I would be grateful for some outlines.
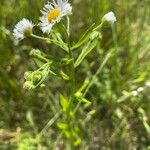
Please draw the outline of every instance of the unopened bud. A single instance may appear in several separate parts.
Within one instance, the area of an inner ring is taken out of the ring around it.
[[[26,81],[23,86],[23,88],[30,90],[35,88],[35,86],[32,81]]]
[[[42,76],[42,72],[38,71],[37,71],[33,73],[32,78],[33,83],[35,83],[35,84],[39,82],[42,78],[43,74]]]
[[[113,23],[117,21],[117,20],[115,15],[112,11],[108,13],[103,16],[102,21],[105,22],[106,21],[110,23],[111,24],[115,24]]]

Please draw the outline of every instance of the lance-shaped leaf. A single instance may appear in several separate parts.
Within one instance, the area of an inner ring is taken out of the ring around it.
[[[47,39],[46,41],[47,43],[51,43],[56,45],[63,49],[64,51],[68,52],[68,49],[67,44],[61,41],[59,41],[55,39]]]
[[[98,32],[94,31],[90,36],[89,42],[84,46],[86,47],[83,47],[82,51],[75,63],[75,68],[79,66],[86,56],[94,49],[97,44],[99,39],[100,39],[100,36]]]
[[[92,24],[82,36],[80,39],[71,49],[72,50],[76,49],[81,46],[88,40],[91,33],[93,29],[95,24]]]
[[[51,73],[56,76],[59,77],[60,77],[65,80],[69,80],[69,76],[61,70],[56,67],[58,66],[53,65],[51,68],[50,74]]]
[[[30,56],[32,56],[32,57],[44,62],[51,62],[51,61],[55,62],[59,62],[60,60],[60,58],[50,55],[48,55],[38,49],[32,49],[30,52]]]
[[[46,54],[38,49],[32,49],[30,52],[30,56],[34,58],[39,60],[40,61],[44,63],[44,62],[48,62],[49,61],[46,57],[48,56]]]
[[[63,130],[67,130],[68,126],[68,124],[62,122],[58,122],[57,125],[59,129]]]
[[[87,106],[91,105],[91,102],[84,97],[83,93],[79,92],[76,92],[75,95],[76,99],[80,102],[82,102],[86,104]]]
[[[65,111],[66,112],[69,105],[69,101],[61,94],[60,95],[60,104],[64,112]]]
[[[61,58],[50,55],[48,55],[42,51],[38,49],[33,49],[30,51],[30,55],[34,60],[38,67],[42,67],[45,63],[51,63],[49,62],[53,63],[52,62],[56,64],[62,63],[60,61]]]

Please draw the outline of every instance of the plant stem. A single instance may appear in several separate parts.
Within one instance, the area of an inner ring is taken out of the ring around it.
[[[71,49],[70,34],[70,21],[68,16],[67,19],[67,27],[68,41],[69,58],[72,60],[70,66],[70,100],[69,104],[71,105],[72,102],[74,98],[75,88],[75,72],[74,63],[74,59]]]
[[[60,41],[53,39],[43,37],[33,34],[31,34],[31,37],[41,40],[48,42],[46,43],[51,43],[55,44],[60,47],[64,50],[66,51],[64,52],[68,52],[68,49],[66,43],[65,43],[62,41]]]
[[[31,34],[31,37],[42,40],[46,41],[50,39],[43,37],[33,34]]]
[[[94,28],[93,31],[101,29],[103,25],[103,22],[101,22],[101,24]]]
[[[71,149],[73,150],[74,148],[73,144],[74,142],[74,138],[72,134],[72,117],[71,113],[72,109],[72,104],[74,99],[75,87],[75,72],[74,63],[74,59],[71,49],[70,33],[70,21],[68,16],[67,19],[67,34],[68,42],[67,40],[68,45],[68,49],[69,59],[71,59],[72,60],[69,66],[70,76],[70,82],[69,89],[70,89],[69,93],[70,91],[69,96],[69,101],[68,110],[66,112],[67,121],[69,128],[70,129],[68,129],[71,135],[70,139],[69,140],[70,143],[69,144]]]

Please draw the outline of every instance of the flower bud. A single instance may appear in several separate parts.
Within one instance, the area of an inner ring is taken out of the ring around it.
[[[146,82],[145,86],[146,85],[148,87],[150,87],[150,82]]]
[[[137,92],[141,92],[145,89],[143,87],[139,87],[137,90]]]
[[[30,53],[30,56],[33,56],[42,55],[41,51],[37,49],[32,49]]]
[[[35,87],[35,86],[32,81],[26,81],[23,86],[23,88],[30,90],[30,89],[34,89]]]
[[[17,24],[14,29],[13,32],[13,34],[16,40],[21,40],[31,35],[32,33],[32,32],[34,25],[32,22],[25,18],[23,19],[18,23]]]
[[[33,83],[35,84],[39,83],[43,76],[42,73],[43,72],[37,71],[33,73],[32,78]]]
[[[117,20],[115,15],[112,11],[108,13],[103,16],[102,21],[102,22],[106,22],[105,21],[111,24],[115,24],[113,23],[117,21]]]
[[[30,71],[26,71],[28,72],[25,72],[24,76],[25,80],[31,80],[31,74],[34,72]]]

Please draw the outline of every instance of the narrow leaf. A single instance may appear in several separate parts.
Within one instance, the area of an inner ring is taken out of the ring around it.
[[[81,53],[75,63],[75,68],[79,66],[85,57],[94,49],[98,42],[98,39],[97,38],[92,41],[89,41],[87,45],[84,47]]]
[[[66,113],[68,106],[68,100],[66,99],[65,98],[61,93],[60,95],[60,104],[64,112],[65,111]]]
[[[93,30],[95,24],[92,24],[87,30],[77,43],[71,48],[72,50],[76,49],[82,45],[88,40],[92,30]]]

